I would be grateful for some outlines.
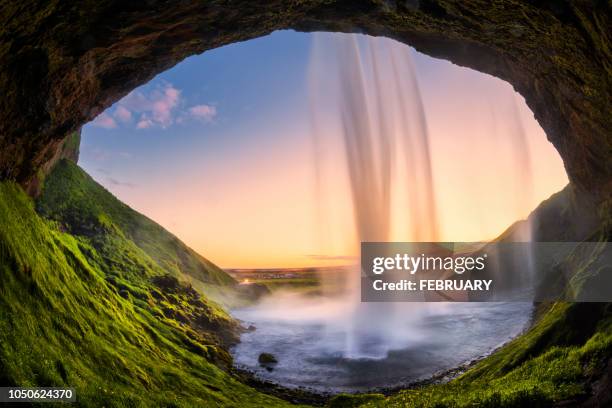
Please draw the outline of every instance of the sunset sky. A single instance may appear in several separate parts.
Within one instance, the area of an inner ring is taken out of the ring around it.
[[[308,72],[314,35],[284,31],[263,38],[219,48],[188,59],[129,94],[84,128],[79,165],[120,199],[164,226],[201,254],[223,267],[289,267],[342,264],[356,251],[353,215],[341,146],[331,140],[326,146],[328,161],[324,171],[325,188],[314,182],[317,168],[322,171],[320,162],[314,156],[309,100]],[[560,159],[523,100],[508,84],[495,78],[411,51],[414,61],[426,113],[431,144],[434,185],[442,241],[475,241],[493,238],[568,182]],[[529,143],[526,157],[516,155],[516,136],[522,127]],[[400,201],[393,208],[392,220],[402,224],[408,221]],[[341,34],[316,34],[317,45],[323,46]],[[403,228],[394,228],[393,240],[411,240]]]

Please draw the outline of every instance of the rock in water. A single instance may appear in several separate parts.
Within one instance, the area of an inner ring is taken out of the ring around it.
[[[274,355],[269,353],[261,353],[258,358],[259,365],[265,368],[269,371],[272,371],[274,367],[278,362],[278,361]]]

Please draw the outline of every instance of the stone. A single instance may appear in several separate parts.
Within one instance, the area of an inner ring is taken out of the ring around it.
[[[262,365],[267,365],[274,364],[278,363],[278,361],[274,355],[270,353],[261,353],[258,358],[258,362]]]

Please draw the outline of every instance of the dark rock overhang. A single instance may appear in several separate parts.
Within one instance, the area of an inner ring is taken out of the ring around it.
[[[57,153],[66,138],[128,92],[189,56],[231,43],[265,35],[279,29],[316,30],[366,33],[394,38],[413,46],[422,52],[508,80],[526,100],[550,140],[560,153],[571,181],[579,192],[598,201],[609,199],[612,191],[612,141],[610,125],[612,90],[610,38],[611,14],[608,2],[528,1],[425,0],[251,1],[150,0],[145,2],[115,1],[25,1],[3,3],[0,7],[2,30],[0,37],[0,88],[3,94],[0,100],[0,179],[13,179],[27,186]]]

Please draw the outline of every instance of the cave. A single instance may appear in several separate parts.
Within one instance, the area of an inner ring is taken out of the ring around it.
[[[230,43],[268,34],[277,29],[359,32],[390,37],[414,46],[420,52],[499,77],[509,82],[525,99],[550,140],[560,153],[571,181],[581,192],[596,201],[605,200],[610,194],[611,150],[609,119],[610,97],[609,52],[607,48],[607,28],[610,24],[609,6],[601,1],[595,6],[574,4],[570,2],[504,3],[484,8],[479,2],[428,1],[400,2],[376,1],[348,2],[252,3],[148,2],[141,5],[111,2],[96,5],[28,2],[3,5],[4,32],[0,56],[3,61],[0,78],[5,97],[0,107],[2,140],[0,176],[27,185],[53,156],[62,140],[130,91],[188,56]]]
[[[428,55],[504,79],[520,93],[562,158],[570,183],[571,213],[585,215],[563,235],[564,240],[591,239],[594,230],[608,242],[612,217],[612,142],[609,118],[612,98],[609,43],[610,7],[606,2],[585,4],[568,1],[500,2],[485,5],[477,1],[448,1],[436,0],[380,1],[214,2],[154,0],[137,4],[117,1],[76,3],[28,1],[0,6],[5,35],[0,38],[0,85],[5,94],[0,105],[0,181],[16,182],[34,198],[40,195],[46,176],[58,161],[74,153],[74,133],[128,93],[188,57],[232,43],[263,36],[282,29],[359,33],[388,37],[403,42]],[[533,339],[504,369],[511,368],[552,345],[583,344],[610,312],[606,304],[576,304],[555,309],[562,317],[550,318],[542,335]],[[607,361],[594,375],[598,380],[586,402],[595,403],[609,399],[610,365]],[[559,238],[556,231],[545,230],[541,238]],[[545,214],[548,226],[558,219],[554,212]],[[210,358],[226,362],[226,355],[221,351]],[[42,290],[34,285],[29,288],[33,295]]]

